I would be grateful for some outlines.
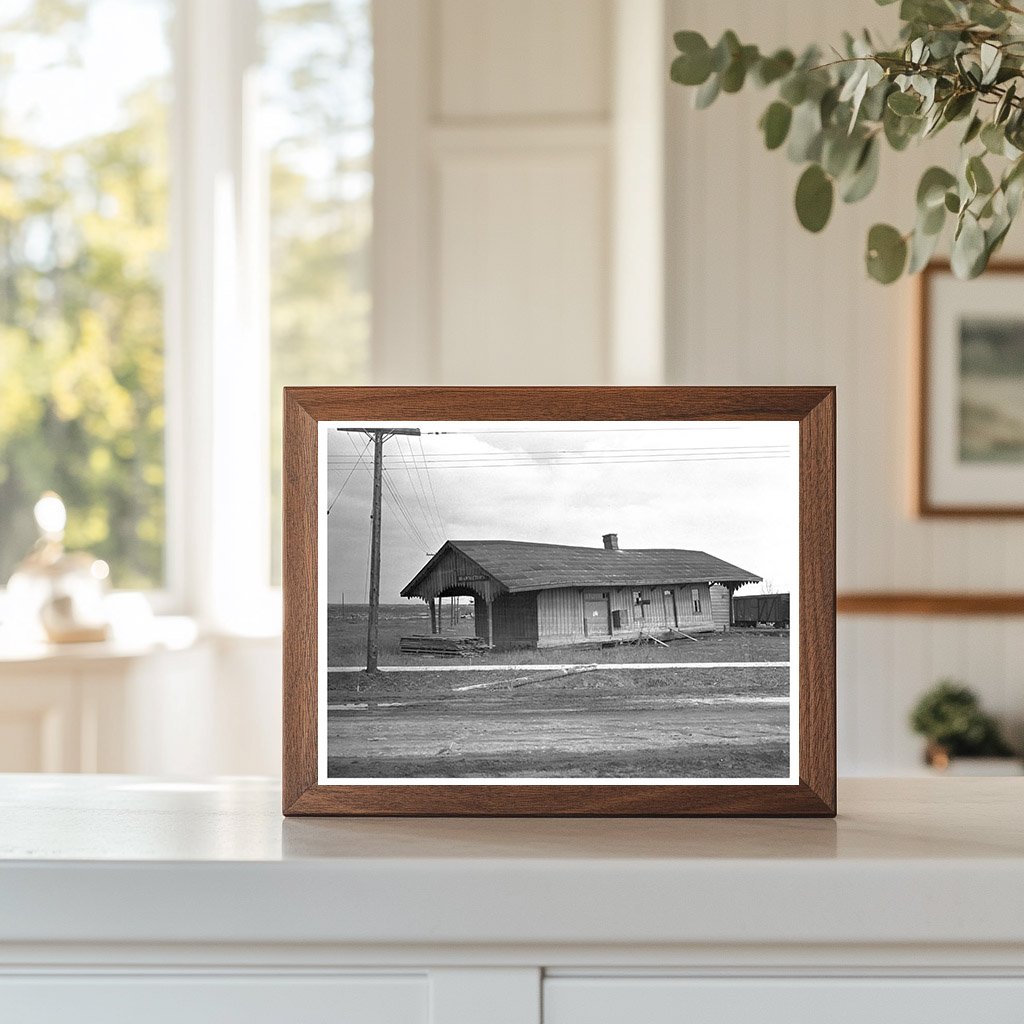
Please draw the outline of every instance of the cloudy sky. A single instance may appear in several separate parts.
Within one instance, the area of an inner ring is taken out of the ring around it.
[[[600,547],[603,533],[617,532],[621,548],[674,548],[703,550],[764,577],[776,591],[789,592],[797,576],[797,423],[786,422],[647,423],[465,422],[389,424],[325,424],[326,474],[321,483],[322,508],[327,507],[328,601],[360,603],[367,601],[373,445],[364,433],[335,430],[339,426],[397,426],[421,428],[421,437],[393,436],[384,445],[381,602],[401,603],[400,591],[446,540],[501,539]]]

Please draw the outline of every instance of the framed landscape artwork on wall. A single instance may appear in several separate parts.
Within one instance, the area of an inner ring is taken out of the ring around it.
[[[1024,264],[991,264],[982,277],[968,281],[957,280],[947,264],[937,263],[926,268],[920,280],[918,441],[917,448],[917,512],[923,516],[1024,516],[1024,302]]]
[[[297,388],[285,392],[285,530],[284,809],[286,814],[539,815],[834,814],[834,392],[828,388],[721,389]]]

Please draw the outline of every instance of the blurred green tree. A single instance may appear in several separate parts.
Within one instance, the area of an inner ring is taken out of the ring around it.
[[[139,82],[124,99],[117,123],[99,131],[67,132],[54,127],[25,130],[35,113],[24,97],[46,74],[81,68],[91,4],[34,0],[0,22],[0,520],[0,584],[36,538],[30,509],[44,489],[58,490],[69,508],[67,546],[90,550],[110,563],[113,583],[120,587],[155,587],[163,581],[164,515],[164,387],[161,258],[166,248],[167,200],[167,81],[159,73]],[[60,104],[58,94],[37,101]]]
[[[0,18],[0,586],[36,537],[30,510],[42,490],[55,489],[69,506],[68,546],[87,549],[110,562],[112,581],[118,587],[156,588],[163,583],[165,537],[163,267],[167,249],[170,85],[169,46],[164,39],[168,62],[121,87],[108,122],[37,127],[26,94],[37,93],[40,114],[49,114],[84,86],[106,85],[92,41],[105,6],[119,19],[130,9],[120,0],[16,0],[16,11]],[[284,384],[357,383],[365,380],[369,345],[372,115],[372,47],[369,0],[263,0],[264,139],[269,157],[269,298],[272,560],[275,578],[280,556],[280,393]],[[169,36],[173,0],[146,0]],[[56,76],[40,89],[41,74]]]

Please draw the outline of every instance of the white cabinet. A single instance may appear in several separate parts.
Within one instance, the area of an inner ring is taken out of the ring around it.
[[[145,1024],[388,1024],[428,1024],[428,982],[425,974],[405,976],[264,977],[240,975],[226,976],[57,977],[0,979],[0,1018],[19,1024],[54,1024],[61,1021],[73,1021],[77,1024],[117,1024],[144,1020]]]
[[[0,777],[0,1022],[144,1024],[420,1024],[802,1024],[1022,1024],[1024,1020],[1024,806],[1019,779],[947,778],[841,781],[838,820],[281,819],[279,786],[256,779],[27,775]]]
[[[1019,1024],[1024,1018],[1024,979],[975,978],[927,979],[817,977],[813,978],[687,978],[655,977],[575,978],[557,977],[547,979],[544,986],[544,1024],[736,1024],[745,1020],[763,1024],[794,1024],[812,1021],[816,1024],[962,1024],[966,1021],[984,1021],[988,1024]]]

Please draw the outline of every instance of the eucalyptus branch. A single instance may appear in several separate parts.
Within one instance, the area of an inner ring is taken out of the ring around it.
[[[831,48],[837,59],[822,62],[820,50],[812,47],[799,58],[786,49],[767,55],[727,31],[713,47],[699,33],[683,31],[674,36],[679,54],[672,63],[671,78],[682,85],[697,87],[696,106],[706,108],[722,93],[735,93],[751,81],[776,93],[758,123],[768,150],[784,148],[790,160],[804,166],[794,197],[799,223],[812,232],[823,230],[831,216],[837,194],[846,203],[858,202],[872,192],[880,172],[879,152],[884,143],[898,152],[960,120],[964,126],[960,160],[956,168],[930,167],[917,188],[914,225],[908,232],[878,223],[867,233],[866,266],[869,274],[884,284],[923,268],[932,257],[948,221],[954,221],[952,267],[960,277],[978,276],[1001,245],[1024,200],[1024,42],[1014,16],[1024,16],[1024,10],[1008,0],[991,0],[990,6],[960,0],[902,0],[899,10],[902,25],[896,49],[877,49],[866,32],[860,40],[846,34],[843,49]]]

